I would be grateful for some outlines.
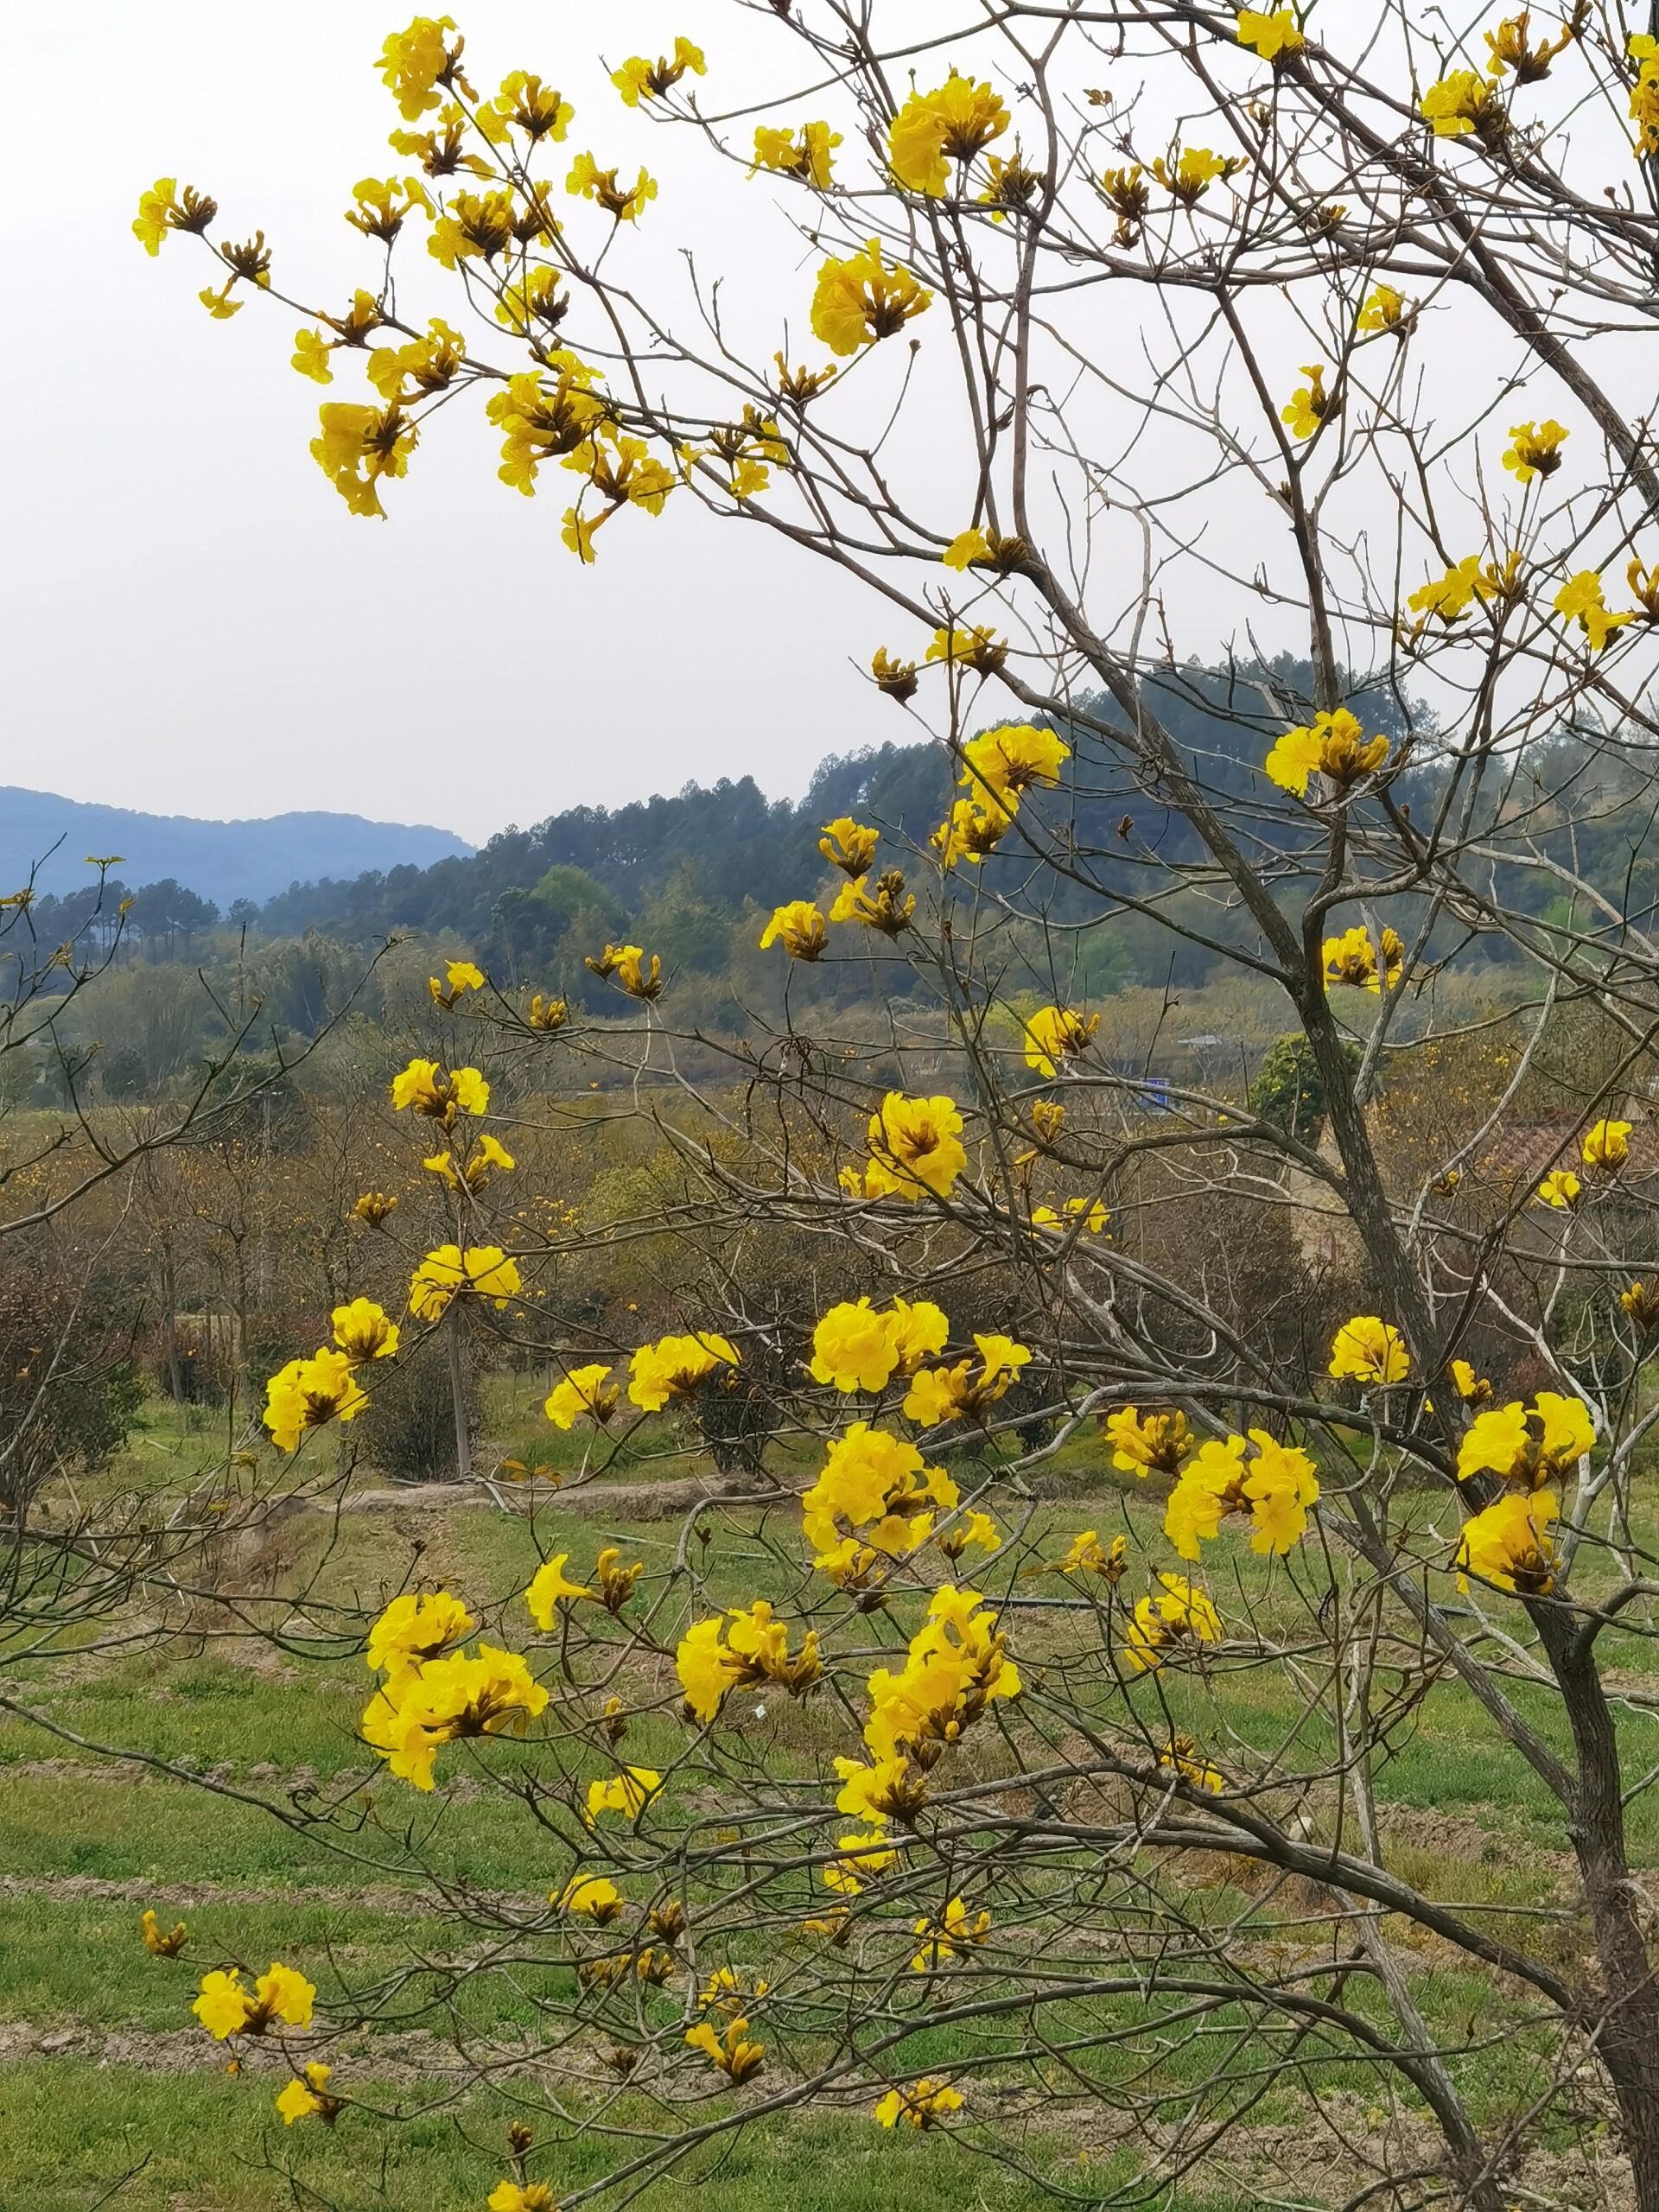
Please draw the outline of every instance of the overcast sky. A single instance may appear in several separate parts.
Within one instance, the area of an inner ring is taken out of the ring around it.
[[[397,115],[372,66],[382,37],[412,11],[381,0],[288,0],[279,8],[208,0],[59,0],[5,10],[12,102],[0,224],[14,334],[4,351],[7,448],[3,675],[9,730],[0,780],[141,809],[230,817],[319,806],[443,824],[474,839],[578,802],[610,802],[750,771],[771,794],[798,791],[822,755],[899,734],[895,717],[849,664],[879,615],[812,562],[781,563],[759,531],[711,524],[685,499],[657,521],[623,515],[585,572],[558,543],[564,486],[527,501],[495,482],[494,440],[484,424],[428,436],[384,524],[353,519],[307,454],[321,398],[366,397],[342,375],[327,395],[289,369],[293,315],[255,302],[228,324],[211,321],[195,299],[209,270],[184,238],[150,261],[130,232],[139,191],[163,174],[211,189],[221,205],[214,238],[264,227],[295,290],[328,300],[374,276],[375,254],[340,219],[353,181],[403,166],[385,145]],[[489,88],[512,66],[561,81],[579,111],[556,180],[576,146],[650,160],[677,227],[714,258],[731,233],[732,191],[626,115],[593,59],[661,51],[696,16],[711,65],[740,81],[755,18],[645,0],[495,0],[456,11]],[[419,226],[406,245],[404,309],[454,314],[451,281],[427,257]],[[738,211],[776,236],[798,321],[810,289],[760,183]]]

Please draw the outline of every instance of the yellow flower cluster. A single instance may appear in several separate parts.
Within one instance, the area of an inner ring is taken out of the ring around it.
[[[1558,1481],[1594,1446],[1595,1434],[1589,1410],[1581,1399],[1541,1390],[1529,1404],[1516,1401],[1478,1414],[1460,1441],[1457,1472],[1460,1482],[1485,1472],[1531,1491]]]
[[[805,182],[818,190],[827,189],[832,179],[834,150],[842,143],[842,137],[823,121],[808,121],[796,129],[757,125],[751,176],[762,168]]]
[[[437,1121],[445,1130],[454,1128],[458,1115],[481,1116],[489,1111],[490,1085],[478,1070],[467,1066],[446,1072],[435,1060],[416,1058],[392,1079],[391,1093],[394,1110],[410,1109],[417,1115]]]
[[[1507,596],[1514,589],[1519,569],[1519,555],[1510,555],[1501,569],[1495,562],[1473,553],[1447,569],[1441,577],[1429,581],[1409,596],[1408,609],[1424,618],[1433,613],[1448,628],[1459,620],[1477,600],[1483,605]]]
[[[688,1399],[723,1368],[732,1373],[739,1365],[739,1355],[727,1337],[710,1332],[694,1335],[671,1335],[639,1348],[631,1357],[627,1396],[632,1403],[645,1412],[658,1412],[671,1402]]]
[[[1026,1065],[1046,1079],[1054,1078],[1059,1062],[1077,1057],[1086,1051],[1100,1025],[1098,1013],[1086,1018],[1071,1008],[1051,1005],[1033,1014],[1025,1023],[1024,1059]]]
[[[1248,1439],[1236,1434],[1205,1443],[1181,1473],[1167,1501],[1164,1528],[1180,1557],[1192,1561],[1200,1558],[1202,1543],[1217,1536],[1222,1520],[1230,1514],[1249,1514],[1251,1522],[1250,1548],[1261,1554],[1286,1554],[1300,1539],[1307,1526],[1307,1510],[1319,1497],[1319,1487],[1313,1460],[1299,1448],[1282,1446],[1265,1430],[1251,1429]]]
[[[872,237],[861,251],[844,259],[828,258],[819,270],[810,311],[811,327],[816,336],[838,357],[846,357],[897,333],[931,305],[932,296],[903,264],[885,261],[879,240]]]
[[[474,1624],[464,1605],[447,1592],[394,1599],[371,1630],[367,1662],[387,1677],[363,1712],[360,1725],[363,1739],[386,1760],[389,1771],[425,1791],[434,1788],[435,1752],[447,1741],[510,1732],[520,1735],[549,1702],[549,1692],[531,1675],[523,1658],[480,1641],[474,1658],[458,1647]]]
[[[814,1564],[837,1580],[852,1577],[874,1565],[876,1555],[893,1557],[913,1549],[931,1535],[934,1519],[927,1506],[954,1508],[960,1497],[956,1484],[942,1468],[926,1465],[915,1444],[858,1421],[829,1446],[823,1469],[802,1499],[804,1534],[818,1554]]]
[[[579,1419],[588,1418],[601,1427],[610,1421],[620,1402],[620,1389],[608,1382],[613,1370],[607,1364],[593,1363],[571,1370],[544,1402],[544,1414],[556,1427],[569,1432]]]
[[[955,161],[965,169],[981,150],[1007,130],[1009,118],[1002,99],[989,83],[977,83],[951,70],[944,84],[930,92],[912,91],[888,128],[889,167],[897,183],[908,191],[934,198],[944,197],[949,183],[948,161]]]
[[[522,1291],[522,1281],[517,1264],[498,1246],[467,1247],[464,1251],[454,1243],[445,1243],[427,1253],[410,1281],[410,1308],[418,1318],[434,1322],[441,1318],[457,1296],[468,1296],[492,1301],[499,1312]]]
[[[950,1897],[938,1918],[924,1916],[915,1922],[913,1934],[924,1941],[911,1960],[912,1971],[928,1973],[965,1951],[984,1946],[993,1924],[989,1910],[971,1913],[961,1897]]]
[[[316,1992],[314,1985],[296,1970],[275,1961],[250,1989],[243,1985],[239,1968],[211,1972],[205,1976],[192,2009],[203,2027],[217,2040],[224,2041],[238,2036],[260,2037],[278,2022],[297,2028],[310,2024]]]
[[[1033,789],[1055,787],[1071,750],[1054,731],[1027,725],[1003,725],[980,734],[962,747],[963,771],[957,781],[970,795],[957,803],[931,838],[944,868],[954,868],[959,861],[980,861],[996,848],[1012,823],[1022,798]],[[947,642],[944,652],[930,651],[928,658],[975,664],[975,649],[963,650],[960,632],[939,632]],[[989,632],[973,632],[968,636],[989,639]],[[998,664],[1007,648],[998,648]]]
[[[1310,779],[1316,772],[1339,791],[1345,791],[1362,778],[1380,769],[1388,760],[1389,741],[1382,735],[1365,736],[1358,720],[1348,708],[1317,715],[1312,726],[1294,728],[1277,740],[1266,759],[1266,771],[1272,782],[1299,797],[1306,797]]]
[[[689,1713],[702,1723],[712,1722],[729,1690],[767,1681],[793,1697],[801,1695],[817,1678],[821,1670],[817,1631],[808,1631],[797,1655],[789,1654],[787,1625],[775,1619],[768,1601],[757,1599],[752,1606],[694,1623],[677,1647],[676,1666]]]
[[[1195,1644],[1213,1644],[1220,1642],[1222,1629],[1219,1615],[1209,1597],[1181,1575],[1160,1572],[1160,1595],[1139,1599],[1125,1636],[1125,1657],[1135,1672],[1149,1672],[1160,1669],[1172,1656]]]
[[[837,1809],[881,1827],[890,1818],[909,1821],[925,1796],[927,1773],[995,1702],[1016,1697],[1022,1688],[1018,1669],[1009,1658],[997,1615],[980,1592],[946,1584],[933,1593],[925,1625],[910,1640],[904,1665],[898,1671],[878,1668],[868,1679],[871,1710],[862,1732],[869,1762],[839,1757],[834,1762],[842,1786],[836,1797]]]
[[[334,1421],[351,1421],[369,1402],[356,1380],[356,1370],[372,1360],[396,1354],[400,1330],[373,1300],[361,1297],[333,1310],[334,1346],[321,1347],[310,1357],[291,1360],[269,1381],[264,1421],[279,1450],[294,1452],[305,1433]]]
[[[947,1198],[967,1166],[967,1154],[960,1139],[964,1122],[955,1101],[947,1096],[915,1097],[896,1091],[887,1094],[880,1109],[869,1119],[868,1135],[870,1157],[863,1174],[863,1195],[873,1199],[891,1196],[913,1202],[926,1195]]]
[[[920,2131],[941,2125],[950,2113],[962,2108],[964,2101],[960,2093],[939,2077],[923,2076],[907,2088],[891,2088],[876,2104],[874,2116],[883,2127],[893,2129],[901,2122]]]
[[[1328,1372],[1337,1379],[1352,1379],[1365,1386],[1383,1388],[1405,1380],[1410,1370],[1410,1357],[1402,1337],[1395,1326],[1375,1316],[1355,1316],[1338,1329],[1332,1342]]]
[[[969,1357],[947,1368],[922,1369],[914,1376],[902,1408],[906,1416],[929,1427],[964,1417],[982,1419],[989,1408],[1007,1394],[1033,1356],[1029,1349],[1005,1335],[975,1332],[978,1358]]]
[[[327,2093],[334,2069],[328,2063],[317,2060],[306,2063],[301,2074],[291,2080],[273,2101],[286,2126],[303,2119],[315,2117],[331,2126],[344,2107],[340,2099]]]
[[[924,1358],[942,1352],[950,1336],[949,1319],[939,1307],[930,1301],[895,1298],[887,1308],[874,1309],[867,1294],[855,1302],[842,1302],[829,1309],[816,1325],[810,1371],[814,1380],[844,1393],[881,1391],[896,1373],[912,1374]]]
[[[1380,932],[1382,959],[1379,966],[1377,946],[1365,925],[1358,925],[1340,935],[1325,938],[1320,947],[1325,982],[1363,988],[1380,996],[1385,982],[1390,991],[1397,986],[1403,967],[1405,944],[1391,926],[1384,925]]]
[[[1116,1470],[1144,1477],[1154,1471],[1174,1476],[1198,1446],[1184,1414],[1178,1409],[1143,1415],[1136,1407],[1128,1404],[1107,1415],[1104,1430],[1114,1448],[1112,1465]]]

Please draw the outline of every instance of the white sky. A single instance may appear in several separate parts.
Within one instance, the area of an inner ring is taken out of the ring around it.
[[[163,174],[196,183],[220,201],[214,238],[264,228],[294,290],[341,307],[353,282],[376,283],[378,251],[340,219],[354,180],[408,168],[385,145],[397,112],[372,65],[382,38],[414,12],[410,0],[54,0],[4,10],[11,104],[0,237],[13,331],[2,365],[6,423],[3,660],[7,728],[0,780],[145,810],[228,817],[317,806],[442,824],[474,839],[579,802],[608,803],[750,771],[771,795],[798,791],[822,755],[900,734],[897,719],[849,664],[873,620],[855,593],[809,560],[783,563],[757,531],[717,528],[683,499],[658,519],[622,515],[587,571],[558,543],[566,485],[527,500],[495,482],[497,435],[482,423],[428,435],[381,524],[352,518],[306,452],[322,398],[368,397],[343,372],[326,393],[290,370],[293,315],[255,300],[231,323],[213,322],[195,301],[210,268],[182,238],[150,261],[130,232],[139,191]],[[578,109],[569,143],[550,149],[557,184],[577,147],[651,163],[664,194],[646,216],[717,257],[728,207],[776,232],[799,330],[810,285],[757,183],[747,200],[626,112],[594,60],[659,51],[691,27],[731,82],[757,29],[734,9],[639,0],[479,0],[455,10],[484,84],[522,66],[563,84]],[[420,224],[400,244],[404,310],[454,314],[454,282],[427,257]]]

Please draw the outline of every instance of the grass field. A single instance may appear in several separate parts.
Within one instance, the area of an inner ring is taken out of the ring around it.
[[[486,2093],[457,2082],[435,2018],[500,2052],[537,2031],[534,1975],[456,1983],[409,1962],[446,1956],[446,1929],[410,1874],[410,1838],[435,1873],[516,1897],[544,1896],[553,1859],[498,1798],[463,1787],[432,1801],[378,1788],[355,1728],[369,1680],[359,1654],[289,1658],[207,1624],[200,1637],[165,1654],[12,1664],[4,1686],[73,1738],[156,1757],[234,1795],[106,1759],[24,1718],[0,1717],[0,2209],[10,2212],[257,2212],[294,2205],[350,2212],[474,2212],[505,2171],[503,2128],[517,2107],[510,2071]],[[1452,1886],[1472,1909],[1521,1913],[1558,1892],[1567,1852],[1559,1810],[1461,1690],[1444,1688],[1378,1776],[1396,1867]],[[1031,2183],[946,2140],[880,2131],[864,2108],[769,2121],[636,2200],[661,2212],[692,2179],[781,2212],[998,2212],[1038,2201]],[[656,1567],[671,1559],[679,1522],[635,1517],[575,1497],[526,1518],[484,1506],[397,1502],[337,1523],[321,1582],[370,1600],[410,1569],[461,1589],[487,1621],[512,1617],[539,1554],[567,1548],[580,1567],[607,1541]],[[390,2127],[349,2112],[336,2130],[281,2127],[270,2103],[288,2069],[262,2053],[236,2076],[188,2012],[199,1974],[226,1960],[296,1964],[318,1985],[320,2014],[338,1990],[377,1988],[381,2001],[345,2047],[353,2095],[399,2115]],[[1478,1976],[1426,1958],[1415,1994],[1427,2017],[1491,2030],[1465,2088],[1475,2108],[1510,2096],[1530,2057],[1504,2031],[1510,1999]],[[1158,1511],[1122,1488],[1096,1446],[1067,1455],[1064,1497],[1033,1508],[1034,1533],[1125,1528],[1156,1554]],[[220,1444],[207,1427],[156,1414],[118,1476],[178,1487]],[[1294,1695],[1257,1671],[1225,1689],[1225,1724],[1241,1741],[1276,1741],[1295,1712]],[[1077,2162],[1077,2139],[1056,2134],[1029,2146],[1084,2198],[1132,2170],[1108,2150]],[[1214,2181],[1177,2199],[1171,2212],[1242,2212],[1261,2192],[1218,2165]],[[143,1907],[192,1930],[184,1960],[152,1959],[138,1940]],[[309,1788],[336,1808],[324,1849],[280,1816]],[[731,1595],[753,1592],[741,1513],[726,1517]],[[604,2170],[613,2153],[594,2143],[563,2158],[558,2186],[569,2189]],[[1260,1583],[1261,1564],[1230,1548],[1217,1553],[1211,1580],[1224,1611],[1229,1576]],[[668,1763],[675,1723],[640,1723],[627,1756]],[[1634,1810],[1641,1863],[1659,1864],[1659,1826],[1649,1798]],[[1306,2116],[1285,2098],[1253,2114],[1260,2133],[1294,2132]],[[1657,1758],[1648,1715],[1631,1712],[1634,1772]],[[1641,1688],[1645,1651],[1634,1637],[1613,1656]],[[1207,1694],[1171,1682],[1173,1716]],[[496,1408],[505,1434],[525,1409]]]

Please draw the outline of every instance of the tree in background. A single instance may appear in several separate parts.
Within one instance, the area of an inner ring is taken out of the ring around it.
[[[350,302],[305,301],[263,237],[209,246],[213,201],[159,180],[134,226],[149,252],[194,233],[213,262],[207,308],[297,310],[295,366],[327,385],[312,455],[355,516],[416,500],[422,446],[471,406],[499,432],[505,485],[552,501],[568,559],[607,562],[694,503],[868,587],[870,684],[927,734],[954,795],[927,837],[826,817],[821,874],[780,901],[759,947],[789,969],[783,1016],[727,1048],[674,1027],[671,944],[594,948],[626,1027],[478,994],[514,1051],[607,1071],[660,1146],[633,1216],[476,1249],[414,1271],[415,1320],[451,1329],[470,1300],[539,1328],[565,1366],[548,1411],[605,1465],[641,1424],[678,1415],[720,1440],[734,1394],[760,1390],[791,1448],[751,1453],[777,1493],[723,1558],[702,1503],[659,1578],[619,1556],[546,1561],[501,1648],[453,1592],[412,1592],[375,1625],[366,1744],[417,1791],[466,1771],[559,1853],[550,1911],[445,1892],[501,1971],[555,1958],[575,1971],[535,1999],[550,2055],[518,2094],[554,2138],[596,2130],[613,2153],[607,2179],[568,2189],[521,2135],[497,2212],[628,2190],[745,2126],[815,2098],[859,2103],[887,2128],[946,2128],[1074,2197],[1144,2203],[1204,2167],[1262,2101],[1363,2080],[1398,2123],[1354,2202],[1586,2202],[1587,2158],[1552,2196],[1529,2150],[1613,2127],[1636,2204],[1659,2212],[1659,1996],[1629,1836],[1652,1789],[1650,1724],[1603,1657],[1653,1632],[1654,1561],[1635,1474],[1653,1414],[1652,1044],[1659,1013],[1647,792],[1659,569],[1650,373],[1659,46],[1617,6],[1449,32],[1389,8],[1224,10],[1177,0],[937,6],[773,0],[612,71],[622,108],[575,106],[570,48],[504,76],[445,19],[418,18],[384,47],[399,173],[353,188],[365,280]],[[1468,1898],[1458,1864],[1401,1863],[1377,1777],[1453,1700],[1550,1806],[1580,1897],[1511,1916]],[[1085,986],[1120,932],[1268,988],[1326,1141],[1294,1105],[1106,1058]],[[537,1271],[608,1239],[652,1249],[676,1325],[620,1357],[531,1303]],[[1020,1497],[1023,1476],[1098,1423],[1117,1471],[1164,1502],[1161,1537],[1100,1523],[1054,1547]],[[685,235],[634,148],[668,129],[750,194],[719,245]],[[1377,1102],[1427,1052],[1470,1067],[1470,1109],[1442,1145],[1390,1145]],[[269,1424],[295,1446],[377,1387],[362,1344],[273,1382]],[[883,1039],[810,1017],[812,970],[868,961]],[[1100,2179],[1058,2179],[1037,2126],[1071,2109],[1112,2129]],[[1521,1109],[1568,1014],[1590,1027],[1554,1122]],[[1427,1950],[1491,1994],[1498,2012],[1450,2006],[1416,1967]],[[1186,697],[1219,734],[1183,744],[1163,702]],[[1620,895],[1581,861],[1622,844]],[[801,274],[771,269],[775,203]],[[724,92],[715,32],[753,68]],[[1251,642],[1217,666],[1221,622]],[[1521,2057],[1494,2088],[1492,2040]]]

